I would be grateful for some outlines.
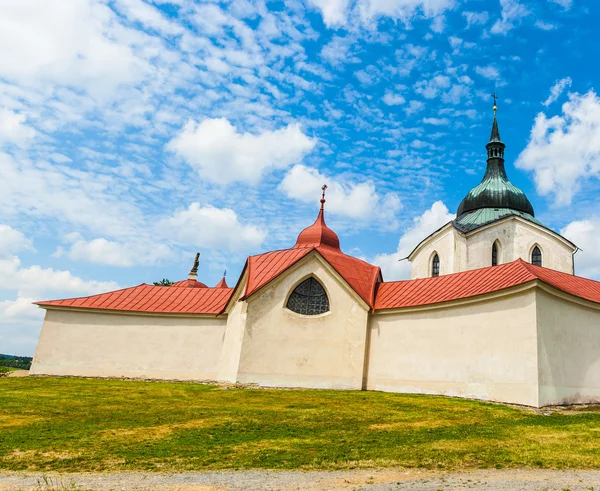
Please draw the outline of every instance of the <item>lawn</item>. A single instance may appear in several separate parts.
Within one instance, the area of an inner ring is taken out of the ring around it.
[[[334,469],[354,467],[394,466],[453,469],[498,467],[600,468],[600,409],[591,407],[563,414],[542,415],[530,410],[494,404],[440,397],[367,392],[308,390],[270,390],[222,387],[189,383],[152,382],[30,377],[0,379],[0,469],[59,471],[151,470],[172,471],[237,468],[306,469]]]

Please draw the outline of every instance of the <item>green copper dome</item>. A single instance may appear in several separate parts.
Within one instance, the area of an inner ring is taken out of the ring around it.
[[[475,213],[479,219],[489,223],[484,217],[498,219],[506,215],[518,215],[531,221],[538,223],[534,218],[534,210],[525,193],[512,184],[507,177],[504,165],[504,152],[505,146],[500,137],[495,113],[490,141],[486,146],[488,152],[487,167],[486,172],[480,184],[472,189],[462,201],[459,206],[455,223],[459,225],[469,223],[471,229],[484,224],[474,222],[473,217],[466,216],[483,209],[490,209],[488,213]]]

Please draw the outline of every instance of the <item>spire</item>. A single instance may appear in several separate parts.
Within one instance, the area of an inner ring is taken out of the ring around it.
[[[194,282],[197,278],[197,273],[199,265],[199,263],[200,253],[196,253],[194,262],[192,268],[189,273],[188,276],[188,280],[193,280]]]
[[[216,288],[228,288],[228,286],[226,280],[227,271],[225,270],[223,274],[223,278],[222,279],[215,287]]]
[[[339,239],[333,230],[326,226],[324,216],[325,192],[327,188],[326,183],[322,187],[322,196],[320,201],[321,207],[317,218],[313,225],[303,230],[299,235],[294,248],[316,247],[325,246],[331,247],[339,250]]]
[[[504,154],[505,144],[501,141],[496,114],[497,112],[497,102],[498,98],[495,92],[492,96],[494,100],[494,105],[493,107],[494,115],[491,134],[489,143],[485,146],[488,152],[488,161],[491,159],[500,159],[504,160]]]

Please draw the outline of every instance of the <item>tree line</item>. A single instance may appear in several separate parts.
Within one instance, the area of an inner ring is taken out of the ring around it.
[[[0,366],[8,367],[13,368],[24,370],[29,370],[31,366],[32,361],[32,357],[28,357],[16,356],[0,354]]]

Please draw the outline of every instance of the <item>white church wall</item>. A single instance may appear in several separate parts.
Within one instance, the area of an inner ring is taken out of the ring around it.
[[[570,274],[573,274],[573,248],[558,237],[523,220],[517,220],[515,227],[515,251],[514,260],[520,258],[527,262],[531,262],[531,253],[535,245],[539,246],[542,252],[542,266],[548,268]]]
[[[218,367],[226,320],[214,317],[187,317],[135,315],[48,309],[46,314],[31,371],[35,375],[59,375],[109,377],[128,377],[185,380],[216,380],[218,376]]]
[[[440,260],[440,275],[449,274],[455,272],[455,247],[456,243],[455,238],[456,232],[453,226],[450,224],[447,228],[439,232],[433,236],[425,243],[420,248],[411,261],[412,268],[411,279],[431,277],[431,266],[433,255],[437,253]]]
[[[490,300],[451,307],[391,314],[377,313],[372,315],[369,324],[369,351],[367,381],[367,389],[396,392],[448,395],[538,406],[536,317],[535,296],[532,290]]]
[[[241,354],[238,381],[269,386],[351,389],[360,389],[362,385],[368,312],[367,307],[344,285],[343,280],[312,253],[271,283],[248,299],[246,326]],[[315,276],[324,287],[329,297],[330,311],[318,316],[302,316],[285,308],[286,301],[294,287],[309,276]]]
[[[241,288],[239,293],[237,290],[234,294],[233,305],[228,315],[219,364],[219,369],[218,380],[221,381],[235,383],[237,378],[246,323],[247,302],[238,300],[240,296]],[[245,285],[246,275],[240,283],[242,287]]]
[[[581,305],[549,294],[539,290],[537,298],[540,405],[549,405],[600,402],[600,310]]]
[[[492,266],[492,244],[497,241],[499,245],[499,251],[498,264],[502,264],[514,261],[520,256],[515,254],[515,220],[504,220],[494,224],[484,227],[468,234],[466,239],[467,243],[468,253],[467,270],[477,269]]]

